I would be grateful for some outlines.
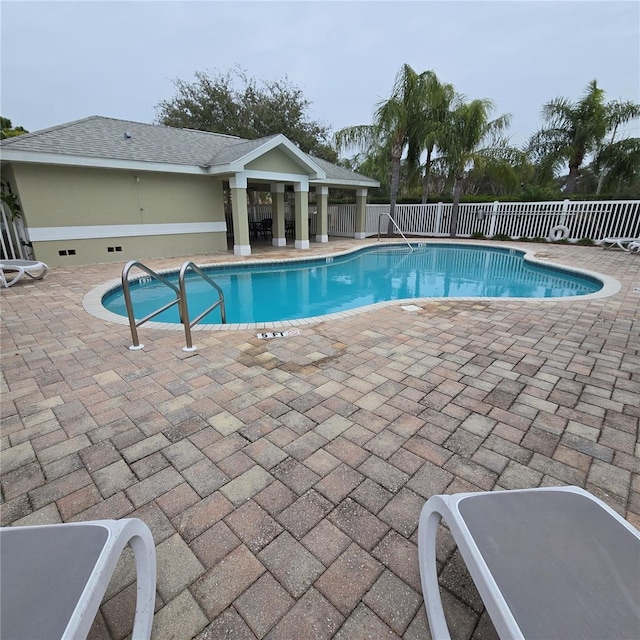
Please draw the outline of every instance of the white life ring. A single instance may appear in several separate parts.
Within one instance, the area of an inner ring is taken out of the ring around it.
[[[568,238],[570,232],[569,228],[563,225],[556,225],[550,229],[548,239],[551,241],[555,241],[562,240]]]

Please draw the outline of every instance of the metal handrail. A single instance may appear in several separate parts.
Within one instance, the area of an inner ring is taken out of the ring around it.
[[[220,306],[221,316],[221,323],[226,324],[226,312],[224,298],[224,293],[217,283],[212,279],[199,267],[193,262],[187,261],[181,266],[179,277],[179,298],[181,302],[181,318],[185,330],[186,346],[182,351],[194,351],[195,349],[192,342],[191,329],[194,326],[214,309]],[[189,315],[185,281],[187,272],[190,269],[199,275],[218,292],[219,296],[218,300],[194,319],[190,322]]]
[[[121,279],[126,308],[132,336],[133,345],[128,348],[131,350],[141,350],[144,346],[139,343],[137,328],[149,320],[176,304],[179,304],[180,314],[182,318],[182,309],[180,303],[180,290],[169,280],[138,261],[129,261],[123,268]],[[146,273],[151,277],[171,288],[176,294],[176,299],[164,305],[159,309],[155,311],[138,321],[135,320],[128,279],[129,273],[133,267],[137,267]]]
[[[414,249],[398,226],[393,218],[390,214],[385,212],[379,215],[378,228],[378,241],[380,241],[381,229],[381,220],[384,216],[388,217],[391,222],[398,232],[402,237],[412,253]]]

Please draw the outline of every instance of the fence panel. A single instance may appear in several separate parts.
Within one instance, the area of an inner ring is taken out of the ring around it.
[[[469,237],[476,233],[480,233],[487,237],[503,235],[513,238],[549,238],[554,227],[560,226],[567,227],[569,240],[574,242],[582,238],[589,238],[597,242],[607,237],[640,237],[640,201],[572,201],[566,200],[545,202],[461,203],[458,208],[457,236]],[[450,232],[452,204],[437,203],[422,205],[397,205],[395,211],[396,222],[403,233],[416,236],[448,236]],[[367,225],[368,236],[377,233],[377,212],[388,212],[388,205],[367,205],[367,220],[370,210],[376,220],[374,226]]]

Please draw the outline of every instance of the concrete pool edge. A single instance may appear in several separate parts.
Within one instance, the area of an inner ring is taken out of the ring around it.
[[[552,302],[556,303],[595,300],[613,296],[621,290],[621,283],[613,277],[577,267],[570,267],[549,261],[543,254],[502,243],[476,243],[462,242],[458,239],[437,239],[411,239],[411,244],[422,245],[430,244],[434,245],[443,244],[492,248],[517,252],[523,255],[525,262],[537,266],[550,268],[596,280],[603,285],[598,292],[578,296],[513,298],[497,297],[438,297],[410,298],[385,301],[341,312],[295,320],[251,323],[207,324],[199,324],[193,327],[191,331],[231,331],[242,330],[296,328],[328,321],[342,319],[383,307],[440,302],[491,302],[511,300],[522,302]],[[106,282],[91,289],[83,298],[82,305],[86,312],[102,320],[115,324],[129,326],[128,318],[108,311],[102,304],[104,295],[122,286],[120,278]],[[318,255],[281,259],[251,259],[236,263],[248,266],[270,264],[290,264],[318,260],[351,254],[375,247],[404,245],[403,240],[378,242],[337,252]],[[148,328],[164,330],[184,330],[182,323],[166,323],[150,321],[143,325]],[[235,261],[201,263],[199,267],[235,266]],[[172,268],[159,269],[155,272],[161,275],[176,273],[180,268]]]

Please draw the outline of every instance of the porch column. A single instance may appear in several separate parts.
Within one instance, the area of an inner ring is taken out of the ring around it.
[[[271,185],[272,213],[272,245],[277,247],[286,246],[286,242],[284,204],[285,184],[275,183]]]
[[[295,200],[295,249],[309,249],[309,235],[308,212],[308,179],[294,184]]]
[[[366,226],[366,211],[367,189],[356,189],[356,203],[355,226],[355,233],[354,237],[357,239],[363,239],[367,236],[365,232]]]
[[[234,233],[234,255],[246,256],[251,255],[251,248],[249,236],[249,232],[247,202],[247,181],[245,176],[236,175],[230,178],[229,181],[231,196],[232,213]]]
[[[328,242],[328,186],[315,186],[317,209],[316,234],[316,242],[324,243]]]

